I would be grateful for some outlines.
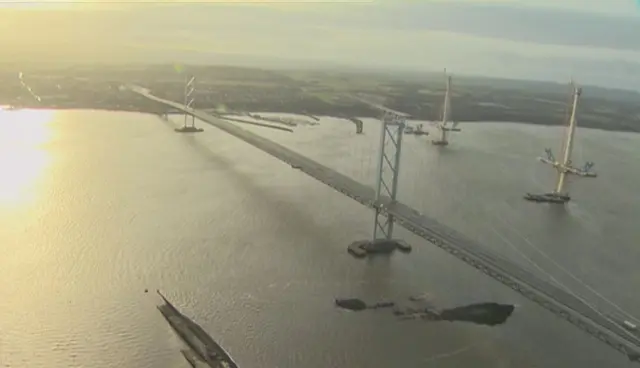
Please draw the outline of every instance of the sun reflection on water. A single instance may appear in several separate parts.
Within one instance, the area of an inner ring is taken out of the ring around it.
[[[54,119],[55,112],[50,110],[0,110],[0,208],[21,206],[34,199],[36,194],[37,182],[49,164],[51,157],[44,145],[51,140],[52,134],[50,123]]]

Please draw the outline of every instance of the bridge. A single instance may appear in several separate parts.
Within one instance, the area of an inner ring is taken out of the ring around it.
[[[383,112],[376,187],[372,188],[283,146],[205,112],[183,104],[154,96],[149,90],[138,86],[127,86],[131,91],[197,119],[232,135],[303,172],[375,211],[373,239],[385,238],[391,239],[394,223],[398,224],[539,305],[628,357],[631,361],[640,362],[640,336],[632,332],[620,321],[598,310],[583,299],[544,280],[460,233],[420,213],[411,207],[396,200],[403,131],[407,115],[381,106],[374,106]]]

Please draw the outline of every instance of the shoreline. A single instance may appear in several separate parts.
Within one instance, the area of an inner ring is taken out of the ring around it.
[[[26,105],[17,107],[0,103],[0,111],[15,111],[24,109],[35,110],[48,110],[63,111],[67,110],[117,112],[145,114],[152,115],[160,115],[164,112],[156,109],[150,108],[118,107],[66,107],[44,106],[30,106]],[[535,123],[522,121],[502,120],[474,120],[458,121],[462,124],[481,124],[490,123],[522,125],[549,127],[560,127],[564,126],[563,124],[541,123]],[[640,131],[631,129],[617,129],[614,127],[595,127],[582,125],[578,127],[582,129],[586,128],[599,131],[623,133],[640,133]],[[310,118],[308,113],[302,112],[290,111],[260,111],[258,114],[266,113],[267,114],[292,114]],[[349,121],[350,117],[325,114],[312,114],[316,118],[321,118],[325,117],[332,118],[341,119]],[[233,112],[235,113],[211,114],[226,120],[225,115],[239,116],[242,112]],[[409,119],[409,120],[423,123],[432,121],[431,120]],[[358,116],[358,118],[379,119],[375,116]],[[208,113],[212,112],[206,111],[214,108],[205,108],[200,109]],[[315,124],[319,121],[313,119]],[[251,114],[256,114],[255,112],[248,112]]]
[[[411,78],[399,75],[362,74],[345,71],[320,72],[316,71],[270,70],[203,65],[189,67],[188,74],[196,78],[195,108],[206,111],[246,113],[251,112],[265,112],[344,118],[380,118],[379,112],[357,99],[362,98],[408,114],[414,119],[423,121],[438,120],[444,94],[444,81],[439,77]],[[127,91],[126,86],[136,85],[161,98],[172,101],[184,101],[184,76],[177,73],[173,65],[149,65],[143,68],[125,65],[118,67],[95,66],[84,68],[6,71],[0,78],[0,103],[28,108],[69,109],[90,109],[112,111],[125,111],[158,114],[168,111],[165,106]],[[567,118],[567,91],[564,85],[521,82],[499,83],[490,79],[472,79],[456,76],[452,96],[452,120],[466,123],[485,122],[500,122],[549,126],[563,126]],[[578,112],[579,127],[608,131],[640,132],[640,107],[637,93],[605,90],[590,87],[581,100]]]

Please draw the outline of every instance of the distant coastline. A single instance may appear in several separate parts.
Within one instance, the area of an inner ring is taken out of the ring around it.
[[[123,84],[134,83],[150,89],[154,95],[180,102],[183,98],[185,73],[196,75],[196,108],[232,112],[266,112],[321,116],[378,118],[380,113],[349,96],[363,95],[390,108],[408,113],[416,120],[438,120],[444,85],[442,76],[408,80],[404,77],[361,73],[317,71],[282,71],[216,66],[189,67],[184,74],[178,74],[172,66],[118,67],[24,71],[22,81],[13,73],[0,73],[0,104],[28,108],[67,109],[88,109],[162,114],[167,108],[121,88]],[[506,81],[459,78],[453,77],[453,119],[462,122],[502,122],[552,126],[563,125],[567,114],[568,93],[566,86],[551,83]],[[579,126],[609,131],[640,132],[640,105],[633,92],[586,89],[580,104],[578,114]],[[32,96],[36,92],[39,100]]]
[[[152,115],[161,115],[162,112],[152,109],[123,108],[109,107],[84,107],[80,106],[72,107],[66,107],[28,106],[22,106],[17,109],[54,110],[58,110],[62,111],[67,110],[116,112],[145,114]],[[562,124],[539,124],[523,121],[491,120],[480,120],[476,121],[462,121],[459,123],[472,124],[500,124],[529,125],[547,127],[558,127]],[[613,132],[626,133],[640,133],[640,130],[605,129],[598,127],[581,126],[581,128]],[[292,111],[265,111],[263,110],[259,113],[274,114],[294,114],[304,118],[309,114]],[[346,124],[351,124],[346,116],[340,116],[325,114],[321,114],[317,117],[326,117],[331,118],[344,119]],[[220,114],[220,118],[230,121],[239,120],[232,118],[226,118],[225,115],[236,115],[234,114]],[[354,116],[357,118],[364,118],[379,119],[379,116],[372,115],[370,116]],[[409,118],[417,122],[429,122],[434,119],[423,119]],[[0,106],[5,105],[0,102]],[[4,109],[0,107],[0,112]],[[318,124],[314,120],[313,123]],[[307,120],[312,121],[312,119]]]

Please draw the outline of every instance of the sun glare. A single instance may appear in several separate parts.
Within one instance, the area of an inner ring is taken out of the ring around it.
[[[47,0],[34,1],[8,0],[0,0],[0,9],[27,9],[40,10],[42,9],[49,10],[61,8],[69,8],[73,6],[73,2],[63,2]]]
[[[55,112],[47,110],[0,110],[0,208],[18,206],[30,201],[34,198],[37,180],[43,173],[50,161],[50,153],[42,146],[51,140],[51,129],[49,124],[52,120]]]

